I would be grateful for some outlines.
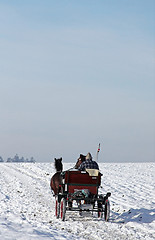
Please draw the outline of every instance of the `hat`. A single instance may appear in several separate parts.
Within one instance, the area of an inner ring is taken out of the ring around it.
[[[86,156],[86,160],[92,160],[92,157],[89,151],[88,154]]]

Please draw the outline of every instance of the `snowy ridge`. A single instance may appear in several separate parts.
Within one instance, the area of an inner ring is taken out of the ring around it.
[[[55,201],[50,189],[50,178],[55,172],[53,164],[47,163],[0,163],[0,235],[0,239],[9,240],[17,240],[21,239],[25,240],[68,239],[87,239],[92,240],[97,239],[120,240],[124,239],[129,240],[142,239],[153,240],[155,236],[155,163],[118,163],[104,164],[98,163],[103,174],[102,181],[102,187],[99,192],[104,194],[109,191],[112,193],[110,198],[111,208],[110,221],[106,223],[103,219],[98,219],[96,215],[79,216],[79,213],[67,212],[65,222],[55,218]],[[64,170],[74,167],[74,163],[64,163]]]

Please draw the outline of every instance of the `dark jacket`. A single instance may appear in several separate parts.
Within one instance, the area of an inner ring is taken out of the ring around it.
[[[83,162],[81,164],[78,169],[78,170],[83,171],[87,169],[98,169],[99,171],[99,167],[97,163],[98,162],[93,161],[89,159],[87,160],[86,160]]]

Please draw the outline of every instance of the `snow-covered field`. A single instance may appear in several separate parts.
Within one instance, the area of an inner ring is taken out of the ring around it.
[[[98,239],[126,240],[145,239],[150,240],[155,238],[155,163],[123,163],[99,164],[103,174],[102,181],[102,187],[99,193],[105,193],[110,191],[112,195],[109,199],[111,204],[110,220],[106,223],[103,219],[98,219],[96,215],[79,216],[79,214],[74,212],[67,212],[65,222],[55,218],[55,200],[51,193],[50,186],[50,178],[55,172],[53,164],[47,163],[0,163],[0,240],[26,240],[73,239],[89,239],[93,240]],[[64,163],[64,170],[73,167],[74,163]]]

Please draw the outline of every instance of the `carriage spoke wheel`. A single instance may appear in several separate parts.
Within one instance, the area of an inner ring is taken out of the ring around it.
[[[65,220],[66,208],[66,201],[63,197],[61,200],[60,207],[60,216],[63,222]]]
[[[108,200],[108,198],[105,203],[104,217],[105,221],[108,221],[109,220],[110,212],[110,204]]]
[[[60,214],[60,202],[58,202],[58,197],[56,197],[55,206],[55,214],[56,218],[59,218]]]

